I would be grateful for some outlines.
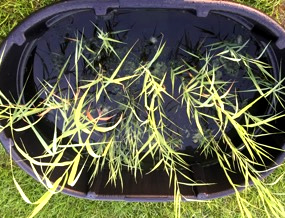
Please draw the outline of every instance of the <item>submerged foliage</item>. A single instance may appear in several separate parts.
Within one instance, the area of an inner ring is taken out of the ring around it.
[[[240,188],[247,187],[252,182],[256,186],[263,203],[267,215],[282,216],[285,212],[283,206],[275,196],[271,194],[261,180],[262,173],[260,169],[267,172],[266,160],[272,161],[269,150],[282,150],[263,143],[261,137],[272,134],[284,134],[274,124],[276,120],[282,119],[285,115],[276,109],[284,106],[284,78],[272,76],[271,67],[260,59],[265,56],[266,46],[257,58],[247,55],[247,43],[234,43],[225,41],[203,46],[204,50],[198,54],[188,50],[183,50],[184,57],[168,65],[160,60],[166,45],[162,36],[153,53],[147,60],[140,60],[134,51],[138,42],[125,51],[116,46],[122,42],[114,37],[123,31],[108,33],[96,27],[98,40],[101,44],[89,47],[83,36],[71,40],[75,45],[74,58],[69,57],[58,73],[56,80],[45,80],[40,82],[37,92],[31,99],[25,99],[25,91],[27,84],[23,85],[21,96],[15,101],[0,92],[0,119],[2,123],[0,131],[10,131],[14,140],[15,148],[30,164],[35,175],[48,191],[40,200],[34,203],[38,205],[30,216],[37,214],[53,195],[61,191],[66,185],[75,186],[85,169],[91,171],[90,186],[102,169],[109,169],[108,182],[115,186],[119,184],[124,189],[123,170],[128,170],[135,178],[160,169],[164,170],[169,178],[169,185],[173,185],[176,216],[179,216],[179,206],[184,194],[180,192],[181,186],[198,186],[211,184],[195,181],[184,173],[189,171],[193,154],[187,153],[184,148],[187,138],[197,145],[195,152],[204,159],[216,159],[219,163],[236,194],[238,204],[244,216],[251,216],[247,208],[251,206],[239,193]],[[28,130],[32,130],[45,151],[40,156],[32,156],[26,151],[25,146],[15,135]],[[53,120],[53,134],[49,140],[45,139],[36,125]],[[245,184],[235,184],[231,177],[231,173],[242,173]],[[57,167],[63,168],[62,173],[54,183],[49,179]],[[184,114],[189,127],[181,126],[176,119],[177,114]],[[268,106],[260,116],[255,110],[259,106],[265,101]],[[82,62],[90,74],[84,80],[81,66]],[[15,184],[25,200],[31,203],[15,180]],[[103,60],[116,60],[107,67]],[[68,73],[72,67],[74,74]],[[237,144],[235,138],[242,143]],[[233,131],[236,138],[231,135]]]

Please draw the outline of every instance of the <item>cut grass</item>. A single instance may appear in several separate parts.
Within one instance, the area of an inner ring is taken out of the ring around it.
[[[54,196],[45,208],[40,213],[37,217],[173,217],[173,203],[140,203],[91,201],[72,197],[61,194]],[[29,215],[35,206],[25,204],[13,183],[9,162],[9,157],[1,146],[0,151],[0,205],[1,203],[0,212],[1,217],[25,217]],[[56,0],[1,0],[0,7],[0,41],[4,38],[13,27],[30,13],[42,7],[51,3],[56,2]],[[230,196],[204,203],[188,202],[182,203],[182,217],[242,217],[234,196]],[[15,176],[29,196],[34,200],[41,196],[44,191],[40,184],[36,182],[24,172],[15,166]],[[260,9],[265,12],[278,18],[278,5],[282,0],[275,0],[271,1],[265,0],[238,0],[238,1]],[[253,187],[242,192],[242,196],[257,207],[251,210],[253,217],[265,217],[264,211],[260,210],[262,203],[258,197],[256,189]],[[285,178],[283,177],[274,185],[270,186],[270,190],[278,195],[283,204],[285,204],[285,194],[278,194],[279,193],[285,192]],[[285,169],[285,167],[281,167],[266,179],[269,183],[275,180],[281,176]]]
[[[45,6],[58,1],[59,0],[1,0],[0,5],[0,43],[7,35],[19,22],[25,18],[30,14],[35,11]]]
[[[271,16],[275,17],[275,18],[279,19],[279,11],[278,9],[281,4],[284,1],[282,0],[234,0],[237,2],[253,7],[258,9],[266,13]]]

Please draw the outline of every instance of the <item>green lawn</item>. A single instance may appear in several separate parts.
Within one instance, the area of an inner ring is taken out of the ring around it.
[[[38,216],[43,218],[50,217],[104,217],[173,217],[173,203],[137,203],[92,201],[79,199],[61,194],[54,196],[45,208],[41,212]],[[9,157],[1,146],[0,151],[0,217],[25,217],[29,215],[35,206],[27,205],[21,198],[13,182],[10,169]],[[182,217],[197,217],[230,218],[241,217],[237,203],[234,196],[231,196],[207,202],[188,202],[182,203]],[[0,41],[4,38],[11,29],[22,19],[32,12],[44,6],[57,1],[53,0],[1,0],[0,7]],[[23,188],[31,199],[36,200],[45,190],[35,181],[23,172],[18,167],[14,166],[15,176]],[[285,167],[281,167],[272,174],[266,181],[270,190],[278,195],[281,201],[285,204],[285,178],[279,176],[283,175]],[[259,8],[267,13],[276,17],[283,17],[278,15],[279,10],[277,6],[281,4],[281,0],[239,0],[239,1]],[[264,213],[261,209],[261,202],[254,187],[242,192],[242,195],[256,207],[252,207],[253,217],[265,217]],[[279,181],[275,184],[270,183],[275,180]],[[280,177],[280,181],[276,179]]]

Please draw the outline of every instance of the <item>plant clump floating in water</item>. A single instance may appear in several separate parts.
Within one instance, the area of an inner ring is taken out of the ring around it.
[[[237,171],[243,174],[246,187],[251,180],[256,186],[263,200],[267,214],[284,215],[284,209],[275,196],[267,192],[266,186],[259,180],[260,174],[256,167],[262,165],[263,160],[270,159],[270,154],[263,148],[268,147],[274,150],[270,145],[260,143],[257,139],[263,135],[281,133],[274,126],[274,121],[283,117],[282,113],[275,113],[277,105],[284,106],[283,91],[284,79],[272,77],[271,66],[260,60],[265,54],[266,46],[258,57],[252,57],[247,54],[247,43],[238,38],[236,42],[223,41],[203,46],[203,50],[198,53],[185,49],[180,49],[184,56],[167,63],[162,59],[167,41],[163,36],[149,38],[149,44],[154,48],[146,55],[137,54],[138,41],[130,46],[117,39],[116,35],[127,31],[106,32],[96,26],[97,38],[88,41],[83,35],[68,39],[75,45],[74,58],[69,57],[63,64],[61,59],[56,61],[62,66],[58,71],[57,80],[42,80],[34,97],[22,103],[25,87],[18,101],[13,102],[1,93],[0,104],[0,120],[6,120],[7,124],[1,127],[1,131],[9,129],[13,132],[23,132],[31,128],[45,150],[41,156],[30,156],[21,145],[14,141],[16,148],[31,165],[37,177],[49,191],[34,213],[54,194],[59,187],[76,185],[85,167],[91,171],[90,185],[103,168],[109,170],[108,183],[124,187],[122,170],[128,170],[135,178],[159,169],[165,170],[169,177],[169,182],[174,188],[175,211],[179,214],[179,203],[183,197],[180,191],[181,186],[212,185],[195,181],[185,174],[192,163],[201,159],[218,161],[229,181],[236,193],[238,203],[244,215],[248,215],[247,203],[238,192],[239,187],[231,180],[230,172]],[[51,141],[45,140],[35,126],[40,122],[47,120],[53,120],[53,136]],[[66,167],[60,176],[52,186],[50,176],[56,167]],[[264,109],[267,115],[258,115],[255,110],[261,102],[267,102],[268,108]],[[71,149],[75,152],[74,156],[63,161],[62,158],[69,155]],[[74,74],[67,73],[71,64]],[[20,121],[24,121],[25,125],[19,126],[15,124]],[[44,166],[45,170],[40,172],[35,169]],[[238,138],[239,144],[235,144],[233,135]],[[51,162],[40,161],[44,158],[50,159]],[[182,178],[188,182],[181,182],[178,178]],[[193,151],[188,153],[189,144]],[[244,155],[245,150],[249,155]]]

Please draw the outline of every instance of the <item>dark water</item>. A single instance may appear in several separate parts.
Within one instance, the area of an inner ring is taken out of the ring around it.
[[[97,31],[94,24],[106,32],[124,31],[118,34],[114,34],[114,38],[126,44],[114,44],[119,56],[123,57],[132,45],[136,44],[118,76],[122,76],[128,74],[137,67],[139,63],[151,60],[159,45],[160,41],[167,42],[162,54],[154,65],[161,71],[168,71],[172,65],[178,66],[183,59],[189,62],[194,61],[181,48],[193,52],[206,53],[206,48],[202,46],[221,41],[227,41],[237,43],[244,43],[249,40],[246,51],[250,56],[257,57],[263,48],[255,39],[249,30],[237,22],[217,14],[210,14],[205,18],[199,18],[192,11],[162,10],[117,10],[104,17],[95,16],[92,11],[82,12],[69,16],[55,23],[40,37],[36,41],[30,52],[31,54],[27,64],[29,70],[25,73],[24,78],[28,78],[28,74],[31,74],[29,84],[35,93],[42,87],[40,81],[47,81],[51,84],[55,84],[60,70],[70,56],[71,58],[64,75],[72,86],[76,84],[74,64],[75,39],[82,37],[84,44],[91,48],[98,49]],[[191,154],[195,154],[198,144],[192,137],[198,132],[194,120],[190,123],[187,117],[185,106],[165,96],[164,107],[167,117],[182,128],[175,127],[172,123],[167,123],[170,128],[182,135],[181,150],[186,150]],[[237,74],[229,75],[226,71],[221,71],[221,79],[225,81],[235,81],[235,89],[242,90],[253,87],[250,81],[244,78],[244,72],[237,69]],[[115,55],[101,57],[96,63],[96,57],[92,57],[92,54],[87,52],[86,56],[98,66],[99,62],[106,71],[113,71],[120,61]],[[82,59],[79,63],[79,80],[92,80],[97,76]],[[102,109],[102,107],[117,108],[118,104],[109,101],[103,96],[100,101],[92,106]],[[119,94],[121,87],[112,86],[109,94],[120,101],[125,101],[124,97]],[[248,95],[240,94],[240,102],[254,98],[254,92]],[[171,82],[169,74],[167,74],[165,84],[167,90],[171,90]],[[62,90],[68,90],[68,82],[62,79],[60,86]],[[203,127],[215,131],[215,125],[210,122]],[[52,113],[45,117],[52,122],[56,119]],[[140,83],[133,87],[133,94],[140,90]],[[177,87],[174,92],[175,97],[179,96]],[[31,97],[32,93],[27,93],[26,98]],[[139,111],[139,115],[143,118],[144,113]],[[206,114],[212,112],[205,109]],[[228,66],[232,69],[236,66]],[[158,73],[158,77],[164,76]]]

